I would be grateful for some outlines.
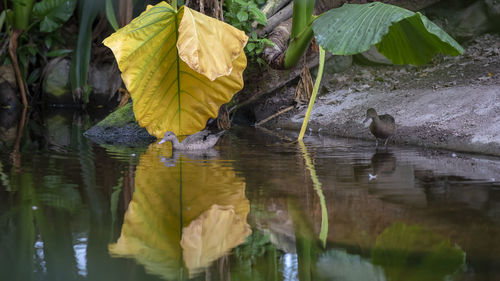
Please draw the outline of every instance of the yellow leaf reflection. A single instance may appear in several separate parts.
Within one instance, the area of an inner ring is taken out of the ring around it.
[[[189,270],[190,275],[196,274],[200,270],[210,265],[211,262],[224,255],[233,248],[244,242],[246,237],[252,233],[247,223],[240,218],[235,212],[233,206],[226,206],[212,205],[212,207],[204,213],[197,219],[191,222],[189,226],[183,229],[183,233],[181,243],[185,265]]]
[[[183,269],[186,265],[190,275],[222,256],[244,241],[251,231],[246,221],[250,208],[249,202],[245,196],[245,183],[243,178],[237,176],[232,167],[226,162],[207,160],[191,160],[184,155],[175,155],[168,164],[164,159],[170,157],[171,151],[168,146],[153,145],[141,157],[136,170],[135,191],[125,215],[120,237],[116,243],[109,245],[109,251],[114,256],[132,257],[145,266],[148,272],[159,275],[168,280],[177,279],[183,275]]]

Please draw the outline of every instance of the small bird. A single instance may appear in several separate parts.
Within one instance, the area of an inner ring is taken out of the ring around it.
[[[219,133],[213,134],[206,130],[194,134],[187,137],[181,142],[179,142],[177,136],[173,132],[169,131],[165,133],[162,139],[159,144],[165,143],[163,142],[171,141],[174,150],[199,150],[208,149],[214,146],[220,137],[225,131],[217,132]]]
[[[391,115],[387,114],[381,115],[377,115],[375,108],[368,108],[366,115],[366,119],[363,121],[366,122],[370,119],[372,119],[370,126],[370,130],[372,134],[376,137],[376,145],[378,148],[378,139],[385,140],[385,146],[387,146],[388,139],[394,134],[396,130],[395,119]]]

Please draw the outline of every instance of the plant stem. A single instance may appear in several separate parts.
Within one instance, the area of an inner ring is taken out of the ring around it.
[[[30,19],[31,12],[35,1],[33,0],[19,0],[17,1],[13,1],[14,23],[14,28],[17,29],[25,30],[28,28]]]
[[[299,35],[306,27],[311,21],[315,0],[294,0],[293,3],[292,29],[291,34],[291,39]]]
[[[318,92],[321,81],[321,79],[323,74],[325,58],[325,51],[320,45],[319,47],[320,51],[318,72],[311,96],[306,114],[304,119],[298,139],[298,142],[302,140],[307,127],[308,123],[314,104],[316,96]]]
[[[291,37],[290,43],[286,51],[284,62],[284,69],[288,69],[296,65],[300,59],[307,49],[313,37],[312,22],[306,26],[302,32],[295,37]]]
[[[11,58],[13,67],[14,69],[16,78],[21,96],[22,101],[24,108],[28,108],[28,103],[27,99],[26,90],[24,84],[22,75],[20,70],[19,65],[17,54],[18,39],[19,37],[23,32],[23,30],[18,29],[14,29],[14,30],[11,34],[9,45],[9,54]]]
[[[313,15],[313,11],[315,0],[294,0],[293,5],[292,27],[289,45],[286,51],[284,62],[284,68],[288,69],[295,66],[306,50],[313,37],[312,22],[315,18]]]

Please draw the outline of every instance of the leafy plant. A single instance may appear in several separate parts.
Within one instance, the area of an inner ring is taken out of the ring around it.
[[[70,69],[70,81],[72,90],[75,100],[81,101],[85,104],[87,104],[89,100],[89,96],[91,89],[87,82],[88,70],[90,62],[92,38],[92,26],[101,8],[102,1],[94,0],[88,0],[86,1],[80,1],[78,7],[79,23],[79,29],[76,47],[72,57]]]
[[[258,38],[256,32],[252,31],[248,42],[249,42],[245,47],[245,53],[249,56],[249,60],[257,63],[261,66],[265,65],[265,61],[261,58],[261,55],[265,47],[269,46],[273,46],[274,43],[270,40],[265,38]]]
[[[233,26],[244,31],[250,37],[248,43],[245,47],[245,52],[251,62],[257,62],[260,66],[265,63],[260,55],[266,46],[272,46],[273,42],[265,38],[259,38],[252,25],[254,21],[261,25],[267,25],[267,19],[264,13],[258,8],[266,2],[266,0],[229,0],[224,2],[226,11],[224,15],[224,20]]]
[[[10,57],[0,57],[4,64],[11,62],[16,70],[16,78],[23,94],[23,104],[27,105],[24,90],[24,80],[29,84],[34,83],[40,79],[41,70],[48,57],[64,55],[71,51],[58,48],[64,41],[60,33],[56,32],[72,15],[76,4],[76,0],[44,0],[37,2],[30,0],[22,0],[17,1],[13,1],[12,8],[4,10],[0,15],[0,30],[5,21],[7,31],[10,35]],[[18,49],[18,41],[21,43]]]
[[[192,134],[204,128],[208,119],[216,117],[220,106],[230,100],[234,94],[243,87],[242,73],[246,66],[246,58],[243,50],[248,38],[243,32],[227,24],[199,13],[184,6],[177,9],[164,2],[153,6],[148,6],[147,10],[127,25],[104,40],[104,44],[113,51],[121,71],[123,80],[134,102],[133,107],[135,116],[140,125],[146,127],[149,133],[160,138],[167,131],[172,131],[178,135]]]
[[[290,44],[285,54],[283,62],[285,69],[294,66],[299,60],[314,36],[320,47],[320,53],[324,49],[336,55],[348,55],[366,51],[373,45],[384,55],[395,64],[412,64],[417,65],[426,63],[438,52],[451,55],[458,55],[463,53],[463,49],[455,40],[420,13],[415,13],[399,7],[379,2],[364,4],[346,4],[339,8],[331,10],[317,17],[311,15],[315,0],[294,0],[293,23]],[[320,82],[322,74],[318,74],[307,112],[298,139],[302,141]],[[324,60],[324,56],[320,56],[320,67]]]

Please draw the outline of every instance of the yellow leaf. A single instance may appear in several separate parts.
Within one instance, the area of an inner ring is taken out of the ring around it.
[[[237,29],[230,25],[211,17],[204,15],[185,6],[184,13],[179,28],[179,38],[177,44],[180,58],[194,70],[199,73],[204,75],[212,81],[219,77],[229,75],[233,67],[233,61],[243,53],[243,49],[249,39],[242,30]]]
[[[181,154],[170,159],[171,149],[167,146],[152,144],[141,157],[135,173],[135,183],[133,197],[125,214],[120,236],[117,242],[109,245],[109,252],[114,256],[132,257],[145,266],[148,272],[161,276],[168,280],[176,280],[183,264],[187,265],[190,273],[197,273],[200,267],[207,266],[214,260],[224,255],[234,247],[243,242],[250,233],[250,228],[247,223],[247,216],[250,210],[250,204],[245,195],[245,183],[243,178],[237,176],[230,163],[210,161],[194,161]],[[192,246],[195,241],[206,242],[205,246],[195,251]],[[218,232],[211,227],[212,222],[217,226]],[[183,254],[183,250],[188,252]]]
[[[192,69],[179,57],[176,45],[179,36],[178,29],[185,8],[181,7],[176,13],[165,1],[149,8],[133,21],[104,40],[104,44],[112,50],[115,56],[125,84],[132,97],[135,117],[141,126],[146,127],[149,133],[157,137],[162,137],[166,131],[172,131],[178,135],[187,135],[195,133],[203,129],[208,119],[216,117],[219,107],[230,100],[235,93],[242,89],[243,85],[242,73],[246,67],[246,58],[242,47],[238,57],[232,61],[232,69],[228,75],[219,77],[213,81]],[[213,33],[226,33],[226,29],[216,29],[222,27],[214,27]],[[212,41],[199,41],[199,45],[212,44]],[[214,60],[222,60],[226,58],[213,57]]]

